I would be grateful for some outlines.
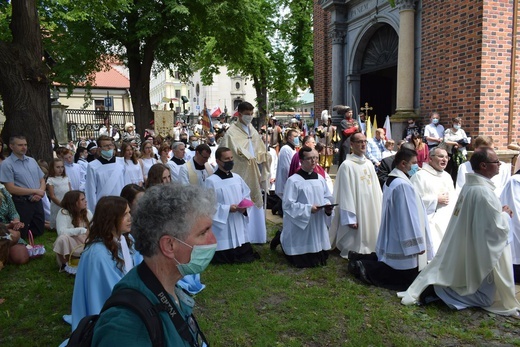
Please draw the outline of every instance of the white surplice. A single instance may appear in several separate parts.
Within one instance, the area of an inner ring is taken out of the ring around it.
[[[256,204],[248,210],[249,222],[249,226],[248,231],[251,243],[265,243],[267,238],[267,233],[265,219],[265,211],[263,208],[263,199],[261,190],[266,186],[265,181],[269,179],[270,162],[271,158],[261,137],[251,124],[247,125],[237,122],[230,126],[221,140],[219,146],[230,148],[233,154],[234,164],[233,171],[239,174],[250,188],[251,200]]]
[[[334,201],[339,204],[329,230],[331,245],[339,249],[342,257],[346,258],[349,250],[361,253],[374,253],[381,219],[382,193],[373,164],[365,158],[349,154],[344,162],[340,165],[336,177],[334,189]],[[347,225],[358,223],[358,229],[353,229]]]
[[[170,169],[171,178],[171,182],[180,182],[179,171],[181,166],[185,165],[185,162],[181,164],[179,163],[181,162],[179,159],[172,157],[172,159],[167,162],[167,165]],[[175,160],[173,159],[177,159],[177,163]]]
[[[293,157],[296,153],[296,152],[289,144],[285,144],[280,150],[278,158],[278,162],[276,174],[276,180],[275,193],[282,199],[283,195],[286,182],[288,178],[290,167],[291,162]]]
[[[114,163],[103,164],[97,159],[90,162],[87,169],[85,192],[87,200],[88,207],[91,211],[95,211],[95,207],[99,199],[104,196],[111,196],[109,195],[119,196],[125,184],[125,170],[124,159],[119,157]]]
[[[383,209],[380,228],[376,248],[377,259],[398,270],[412,269],[418,267],[420,271],[433,257],[431,240],[426,211],[421,199],[415,190],[407,175],[400,170],[394,168],[389,175],[389,180],[393,178],[389,186],[387,181],[383,187]],[[424,254],[418,255],[424,250]]]
[[[298,255],[310,253],[314,253],[331,249],[327,226],[330,222],[331,217],[326,216],[323,208],[315,213],[311,213],[311,209],[313,205],[321,206],[332,202],[333,198],[323,177],[315,173],[316,179],[304,179],[300,174],[296,173],[287,180],[283,196],[283,229],[280,240],[285,254],[290,255]]]
[[[64,164],[66,174],[69,178],[72,190],[76,190],[85,191],[85,182],[86,178],[85,176],[86,172],[82,169],[81,165],[76,163],[68,164]]]
[[[443,240],[435,257],[419,275],[406,292],[401,292],[397,295],[402,298],[402,304],[409,305],[416,303],[427,286],[432,285],[450,288],[453,295],[448,304],[455,304],[457,295],[462,297],[473,294],[482,289],[485,278],[493,280],[496,288],[494,305],[482,308],[495,313],[505,315],[517,315],[520,308],[520,303],[516,300],[512,266],[510,245],[508,241],[509,227],[509,215],[502,211],[502,206],[499,199],[493,194],[495,188],[492,181],[483,176],[476,174],[467,174],[465,184],[460,193],[451,219],[448,226]]]
[[[422,169],[412,176],[410,180],[423,202],[427,212],[434,253],[436,252],[441,242],[449,222],[457,197],[451,176],[446,171],[437,171],[427,163],[424,163]],[[447,205],[443,204],[438,204],[438,194],[449,193],[449,202]]]
[[[214,190],[216,194],[217,206],[217,210],[213,217],[213,221],[212,228],[217,240],[217,251],[233,249],[241,246],[249,241],[249,237],[247,232],[248,224],[248,217],[239,212],[230,212],[230,206],[234,204],[238,204],[244,199],[250,199],[250,190],[244,181],[238,174],[234,173],[229,177],[222,179],[219,174],[218,170],[217,173],[209,177],[205,182],[205,187]]]

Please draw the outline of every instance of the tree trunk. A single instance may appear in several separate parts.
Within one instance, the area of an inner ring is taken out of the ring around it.
[[[0,41],[0,93],[2,97],[6,119],[2,133],[2,138],[6,144],[10,136],[21,135],[27,138],[29,154],[36,159],[52,160],[51,134],[49,108],[49,83],[46,75],[47,69],[43,57],[43,49],[36,4],[35,0],[12,0],[12,19],[10,26],[13,39],[10,43]]]
[[[124,44],[127,51],[129,73],[130,79],[130,88],[131,98],[137,130],[143,136],[145,129],[149,127],[150,121],[154,119],[154,115],[151,109],[150,96],[150,78],[152,66],[155,57],[154,52],[156,48],[156,37],[150,37],[144,45],[139,41],[129,41]],[[129,23],[133,23],[136,21],[135,16],[128,16]]]

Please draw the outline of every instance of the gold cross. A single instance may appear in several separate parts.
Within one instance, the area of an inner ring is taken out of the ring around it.
[[[368,111],[373,110],[373,107],[369,107],[369,105],[367,101],[365,104],[365,107],[361,107],[360,110],[363,111],[364,111],[365,115],[366,118],[364,119],[368,119]]]
[[[361,181],[365,183],[370,186],[371,184],[371,174],[366,171],[368,170],[364,169],[363,172],[363,176],[361,176]]]

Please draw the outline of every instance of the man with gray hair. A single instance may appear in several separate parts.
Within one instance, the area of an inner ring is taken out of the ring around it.
[[[133,216],[132,231],[135,238],[135,247],[145,258],[140,265],[132,269],[113,289],[113,293],[127,288],[139,291],[157,307],[160,303],[165,308],[158,313],[162,322],[164,346],[195,345],[195,340],[201,345],[209,345],[192,314],[194,302],[176,283],[184,276],[203,272],[213,257],[217,246],[215,237],[212,231],[212,220],[216,203],[213,192],[193,185],[170,184],[153,187],[147,190],[139,202],[137,209]],[[145,324],[138,315],[130,309],[120,306],[116,306],[102,312],[95,327],[92,343],[97,346],[131,345],[140,346],[148,346],[152,344]]]
[[[186,164],[186,161],[184,160],[185,152],[185,144],[182,142],[174,142],[171,146],[172,152],[172,156],[171,160],[167,162],[167,166],[170,168],[171,178],[171,182],[180,182],[179,173],[180,167]]]

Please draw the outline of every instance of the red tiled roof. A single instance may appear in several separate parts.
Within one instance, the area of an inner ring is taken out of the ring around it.
[[[124,76],[119,72],[111,65],[109,71],[100,71],[95,74],[95,81],[92,87],[103,88],[129,88],[130,84],[129,79]]]

